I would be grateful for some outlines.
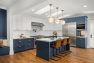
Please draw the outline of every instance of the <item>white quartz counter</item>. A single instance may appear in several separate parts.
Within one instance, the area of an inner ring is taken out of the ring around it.
[[[50,39],[52,38],[47,38],[37,39],[37,41],[39,41],[50,42],[56,41],[58,39],[70,38],[68,37],[57,37],[59,38]]]

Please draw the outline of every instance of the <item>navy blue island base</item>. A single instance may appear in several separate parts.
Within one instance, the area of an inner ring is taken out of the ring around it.
[[[53,48],[51,46],[55,41],[56,40],[52,40],[49,38],[46,38],[42,39],[36,40],[36,56],[46,60],[49,61],[53,56]],[[70,44],[66,45],[66,49],[67,51],[70,50],[70,45],[68,45]],[[65,46],[61,46],[61,51],[63,51],[64,47]],[[55,50],[54,53],[55,55]],[[59,50],[59,49],[58,48],[58,50]],[[59,53],[59,52],[58,51],[58,53]]]

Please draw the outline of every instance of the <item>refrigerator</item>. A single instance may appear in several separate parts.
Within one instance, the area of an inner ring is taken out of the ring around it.
[[[71,38],[71,42],[70,46],[72,46],[76,47],[76,22],[69,22],[71,23],[67,23],[62,26],[63,29],[62,30],[63,37],[70,37]]]

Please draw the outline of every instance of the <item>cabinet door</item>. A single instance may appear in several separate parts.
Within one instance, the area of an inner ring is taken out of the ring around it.
[[[2,25],[3,28],[2,29],[2,33],[3,37],[2,35],[3,39],[7,39],[7,19],[6,14],[6,10],[3,10],[2,14],[3,12],[2,17],[2,22],[3,20]]]
[[[7,39],[7,21],[6,18],[7,20],[6,14],[6,10],[0,9],[0,38],[3,39]]]
[[[76,47],[83,48],[85,48],[85,38],[77,38],[76,41]]]
[[[3,26],[2,22],[3,24],[2,17],[2,10],[0,8],[0,38],[2,39],[3,34],[2,29],[3,31]]]
[[[7,54],[8,56],[9,52],[9,47],[3,47],[1,48],[0,49],[0,57],[2,55],[6,55]]]
[[[34,40],[32,39],[25,39],[24,43],[25,47],[25,49],[30,49],[34,48]]]

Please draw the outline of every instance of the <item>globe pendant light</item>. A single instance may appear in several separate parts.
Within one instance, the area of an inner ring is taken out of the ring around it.
[[[60,20],[60,22],[63,26],[65,23],[64,19],[63,18]],[[61,10],[62,12],[62,17],[63,17],[63,11],[65,10]]]
[[[51,10],[52,4],[49,4],[50,8],[50,15],[48,19],[49,22],[52,23],[54,22],[54,19],[51,15]]]

